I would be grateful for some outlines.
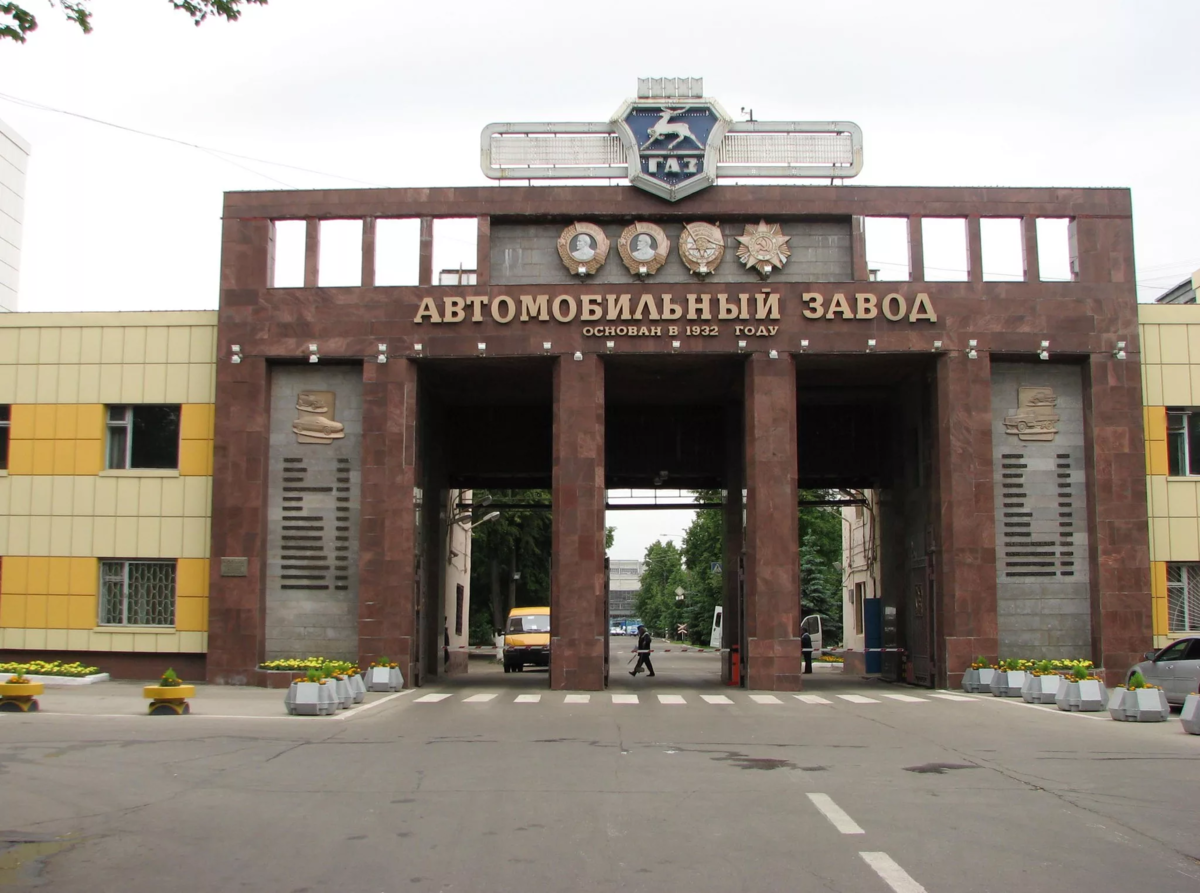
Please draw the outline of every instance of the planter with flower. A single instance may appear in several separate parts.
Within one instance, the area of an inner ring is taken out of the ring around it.
[[[1077,665],[1068,676],[1062,680],[1055,698],[1056,707],[1064,711],[1097,712],[1106,709],[1108,698],[1108,693],[1101,679],[1082,665]]]
[[[309,668],[305,676],[294,679],[285,696],[285,706],[289,715],[330,715],[336,713],[339,704],[336,692],[336,685],[324,676],[320,670]]]
[[[39,706],[36,696],[44,693],[44,683],[36,682],[18,672],[0,684],[0,711],[7,712],[35,712],[39,710]]]
[[[1120,721],[1141,722],[1162,722],[1169,718],[1170,710],[1165,693],[1161,688],[1148,684],[1140,672],[1135,671],[1130,676],[1126,684],[1113,690],[1109,699],[1107,709],[1112,719]]]
[[[351,688],[353,699],[353,703],[357,704],[363,701],[367,690],[359,666],[350,666],[347,672],[347,680]]]
[[[1021,691],[1021,696],[1026,703],[1048,704],[1053,703],[1062,682],[1062,676],[1054,670],[1053,665],[1050,660],[1041,660],[1036,663],[1028,674]]]
[[[150,715],[178,715],[191,713],[187,698],[195,696],[195,685],[184,684],[172,668],[168,668],[163,674],[158,684],[144,686],[143,693],[145,698],[150,699],[148,711]]]
[[[1011,658],[999,662],[990,684],[990,690],[993,696],[1004,697],[1018,697],[1022,695],[1022,688],[1029,674],[1026,668],[1029,662],[1015,658]]]
[[[972,663],[970,668],[963,674],[962,686],[963,690],[970,693],[978,693],[990,691],[990,685],[996,671],[983,656],[979,656]]]
[[[381,656],[378,661],[372,661],[367,671],[365,683],[368,691],[398,691],[403,688],[404,681],[397,664],[389,661],[387,657]]]
[[[328,668],[328,682],[333,683],[338,709],[347,709],[355,705],[353,691],[350,686],[348,675],[342,666]]]
[[[1200,693],[1190,693],[1186,696],[1181,712],[1181,719],[1184,730],[1190,734],[1200,735]]]

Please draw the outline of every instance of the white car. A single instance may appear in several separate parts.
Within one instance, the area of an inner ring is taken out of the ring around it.
[[[1130,668],[1126,675],[1126,682],[1135,671],[1140,672],[1146,681],[1163,689],[1170,704],[1182,705],[1188,694],[1197,692],[1200,685],[1200,635],[1180,639],[1160,650],[1147,652],[1144,660]]]

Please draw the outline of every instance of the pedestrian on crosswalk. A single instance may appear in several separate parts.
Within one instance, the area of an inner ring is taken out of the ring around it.
[[[801,636],[802,650],[804,661],[804,668],[803,673],[810,674],[813,672],[812,665],[813,652],[812,639],[808,630],[804,629]]]
[[[645,626],[638,626],[639,637],[636,650],[639,660],[629,675],[636,676],[645,667],[649,677],[655,677],[655,673],[650,658],[652,638]]]

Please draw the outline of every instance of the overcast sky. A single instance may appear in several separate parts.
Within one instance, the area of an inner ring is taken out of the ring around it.
[[[1133,191],[1139,298],[1149,300],[1200,267],[1200,124],[1196,54],[1200,7],[1196,2],[1014,2],[987,4],[847,0],[750,4],[734,2],[634,3],[506,2],[411,3],[400,0],[281,0],[248,9],[238,24],[211,21],[198,29],[164,0],[95,0],[94,34],[84,36],[44,0],[26,0],[41,22],[26,45],[0,41],[0,117],[32,144],[19,297],[21,310],[216,308],[218,292],[220,209],[226,190],[486,184],[478,165],[479,130],[491,121],[604,121],[635,89],[638,76],[703,76],[707,92],[735,116],[745,107],[761,120],[855,120],[864,130],[865,164],[859,185],[1129,186]],[[648,541],[687,524],[661,511],[636,524],[626,515],[613,557],[640,557]],[[446,233],[435,261],[440,268],[473,262],[473,243]],[[212,149],[204,151],[21,104],[39,104]],[[876,247],[872,263],[886,265],[903,247]]]

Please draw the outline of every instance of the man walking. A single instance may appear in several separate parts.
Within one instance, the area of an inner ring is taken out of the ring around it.
[[[801,639],[804,662],[804,668],[803,673],[809,674],[813,673],[812,666],[813,649],[811,635],[807,629],[803,629]]]
[[[633,671],[629,671],[631,676],[636,676],[645,667],[648,672],[649,677],[654,677],[655,673],[650,658],[652,638],[645,626],[638,626],[639,636],[636,651],[638,659]]]

